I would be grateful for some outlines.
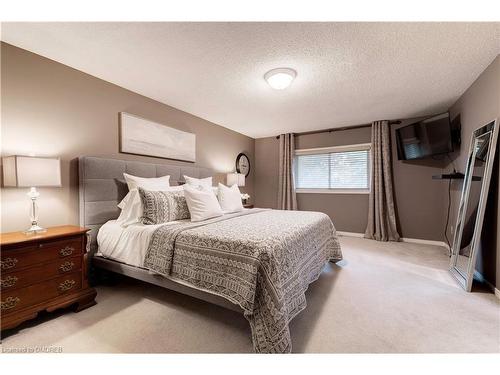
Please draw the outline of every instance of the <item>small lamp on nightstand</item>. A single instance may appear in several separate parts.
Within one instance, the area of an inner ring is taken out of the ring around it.
[[[227,184],[228,186],[232,186],[236,184],[239,187],[244,187],[245,185],[245,175],[240,173],[228,173],[227,176]],[[247,194],[242,194],[242,201],[243,205],[246,205],[250,196]]]
[[[236,173],[228,173],[227,176],[227,184],[229,187],[235,185],[235,184],[239,187],[244,187],[245,185],[245,176],[244,174]]]
[[[46,230],[38,225],[38,216],[36,200],[39,194],[35,187],[61,187],[61,171],[59,158],[48,158],[24,156],[19,156],[15,155],[2,158],[3,168],[3,179],[5,187],[30,187],[30,191],[28,192],[28,196],[31,200],[31,211],[30,213],[31,227],[24,232],[27,234],[32,234],[45,232]]]

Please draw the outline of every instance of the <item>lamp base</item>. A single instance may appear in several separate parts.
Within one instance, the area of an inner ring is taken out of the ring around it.
[[[48,230],[36,224],[33,224],[30,228],[23,232],[24,234],[28,235],[32,235],[40,233],[43,233],[47,231]]]

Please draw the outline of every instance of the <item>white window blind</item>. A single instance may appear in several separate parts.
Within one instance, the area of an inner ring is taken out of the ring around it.
[[[368,193],[370,188],[370,144],[362,144],[360,145],[355,145],[302,150],[296,150],[294,163],[295,183],[297,192],[363,193]]]

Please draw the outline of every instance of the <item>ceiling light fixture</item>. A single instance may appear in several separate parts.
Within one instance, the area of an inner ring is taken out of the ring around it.
[[[264,76],[264,78],[272,88],[278,90],[282,90],[288,87],[297,76],[297,72],[290,68],[276,68],[278,69],[273,69],[267,72]]]

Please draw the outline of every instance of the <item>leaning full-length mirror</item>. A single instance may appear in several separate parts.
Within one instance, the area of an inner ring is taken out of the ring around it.
[[[466,291],[471,290],[477,255],[488,194],[490,180],[495,153],[498,130],[497,121],[495,120],[475,130],[472,136],[466,167],[464,180],[452,247],[452,254],[450,270]]]

